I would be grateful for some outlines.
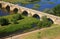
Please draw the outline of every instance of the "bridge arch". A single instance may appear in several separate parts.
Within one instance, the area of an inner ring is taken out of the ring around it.
[[[28,16],[28,12],[27,11],[23,11],[22,14],[22,15],[27,16]]]
[[[0,8],[2,8],[2,4],[0,2]]]
[[[39,19],[40,19],[40,16],[38,14],[34,14],[33,17]]]
[[[50,21],[53,25],[54,21],[50,18],[47,18],[49,22]]]
[[[8,4],[6,7],[7,12],[8,11],[10,11],[10,6]]]
[[[18,12],[18,8],[14,8],[13,11],[13,12],[17,13]]]

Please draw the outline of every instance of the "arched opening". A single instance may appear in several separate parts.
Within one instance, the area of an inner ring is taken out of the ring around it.
[[[16,13],[18,12],[18,9],[16,8],[14,8],[13,12]]]
[[[34,13],[33,17],[39,19],[40,19],[39,15],[35,14]]]
[[[0,2],[0,8],[2,8],[2,4]]]
[[[23,11],[22,14],[22,15],[27,16],[28,16],[28,12],[27,11]]]
[[[53,24],[54,23],[52,19],[48,18],[48,22],[49,21]]]
[[[10,11],[10,6],[8,4],[6,7],[7,12],[8,11]]]

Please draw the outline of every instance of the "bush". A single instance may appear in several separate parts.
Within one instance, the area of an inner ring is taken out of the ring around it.
[[[52,10],[53,12],[51,13],[57,16],[60,16],[60,4],[59,4],[53,8]]]
[[[17,20],[15,19],[10,20],[15,24],[18,24]]]
[[[22,15],[18,14],[17,14],[13,16],[13,19],[19,20],[23,19]]]
[[[0,18],[0,25],[4,26],[2,25],[8,25],[9,24],[9,20],[4,18]]]
[[[9,33],[13,33],[17,31],[23,31],[34,28],[32,24],[37,24],[40,20],[30,17],[26,17],[25,19],[17,21],[20,23],[18,24],[14,24],[6,25],[5,27],[1,27],[0,30],[0,34],[1,36],[11,34]],[[36,25],[35,27],[37,27]]]
[[[18,24],[18,22],[16,21],[23,19],[22,15],[18,14],[14,14],[16,15],[13,15],[11,20],[14,24]]]
[[[49,19],[45,16],[43,16],[42,19],[43,20],[39,22],[38,25],[39,28],[48,27],[50,27],[52,25],[52,21],[48,20]]]
[[[57,15],[55,16],[60,16],[60,4],[58,4],[58,5],[51,9],[48,9],[44,11],[48,13],[50,14]]]
[[[14,14],[16,15],[11,15],[4,18],[3,18],[4,17],[0,18],[0,24],[2,25],[6,25],[5,27],[1,26],[0,29],[0,35],[2,36],[7,35],[13,33],[15,33],[17,31],[22,31],[30,29],[34,28],[33,29],[35,28],[35,30],[38,26],[40,28],[45,27],[49,27],[51,25],[51,21],[48,20],[46,16],[42,17],[42,21],[41,21],[38,19],[31,17],[26,17],[23,19],[21,18],[24,18],[19,14]],[[15,24],[13,24],[7,25],[5,24],[8,24],[10,22],[6,19],[5,18],[7,18]],[[17,23],[18,23],[18,24],[17,25]],[[21,19],[22,19],[22,20],[21,20]]]

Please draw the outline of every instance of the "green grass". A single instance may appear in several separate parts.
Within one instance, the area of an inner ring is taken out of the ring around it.
[[[31,33],[26,35],[27,36],[22,36],[22,39],[41,39],[44,38],[48,39],[46,38],[51,39],[55,38],[55,37],[60,35],[60,25],[52,25],[53,28],[48,28],[50,29],[47,28],[41,31]],[[40,34],[38,33],[41,32]],[[56,26],[57,26],[57,27],[56,28]],[[40,35],[40,38],[39,37]]]
[[[60,35],[60,26],[56,27],[53,28],[49,29],[48,29],[41,31],[41,35],[44,37],[49,37],[47,38],[54,37]]]

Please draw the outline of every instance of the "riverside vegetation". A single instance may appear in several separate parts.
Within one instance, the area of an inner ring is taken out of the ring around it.
[[[48,18],[44,16],[43,18],[42,16],[42,21],[39,20],[41,19],[37,19],[34,17],[28,17],[21,14],[16,14],[18,13],[10,15],[0,17],[0,37],[6,36],[10,34],[14,33],[18,31],[23,32],[26,30],[27,30],[32,31],[30,30],[38,29],[46,27],[50,27],[52,24],[52,22],[47,19]],[[26,31],[26,32],[27,32],[28,31]]]
[[[50,27],[53,23],[53,21],[51,21],[45,16],[42,17],[42,21],[33,17],[28,17],[21,14],[19,14],[15,13],[15,14],[4,16],[0,17],[0,37],[7,36],[12,34],[18,31],[19,31],[19,33],[27,32],[32,30],[39,29],[47,27]],[[55,28],[49,29],[47,29],[43,31],[40,32],[42,33],[39,32],[31,34],[34,35],[40,39],[42,36],[42,38],[46,36],[49,38],[50,36],[54,37],[52,36],[57,36],[57,32],[59,34],[60,33],[59,29],[60,31],[60,26]],[[56,6],[56,7],[49,11],[49,13],[52,14],[59,16],[60,16],[59,11],[59,7]],[[55,12],[51,13],[50,12],[54,11]],[[39,6],[38,5],[38,7],[39,7]],[[54,24],[54,26],[55,26],[55,25]],[[57,25],[56,24],[56,26],[57,26]],[[37,34],[37,35],[36,36],[36,34]],[[29,35],[29,37],[30,37],[30,36]],[[32,35],[32,37],[33,37],[33,36]],[[35,37],[34,36],[34,38],[35,38]],[[28,39],[28,38],[27,37],[27,39]]]
[[[43,11],[50,14],[52,14],[58,16],[60,16],[60,4],[57,5],[53,8],[51,9],[47,9]]]
[[[55,39],[59,39],[60,33],[60,25],[53,24],[52,26],[48,28],[44,28],[41,30],[34,32],[31,33],[26,35],[21,36],[21,39]],[[57,37],[58,38],[56,38],[56,37]]]

